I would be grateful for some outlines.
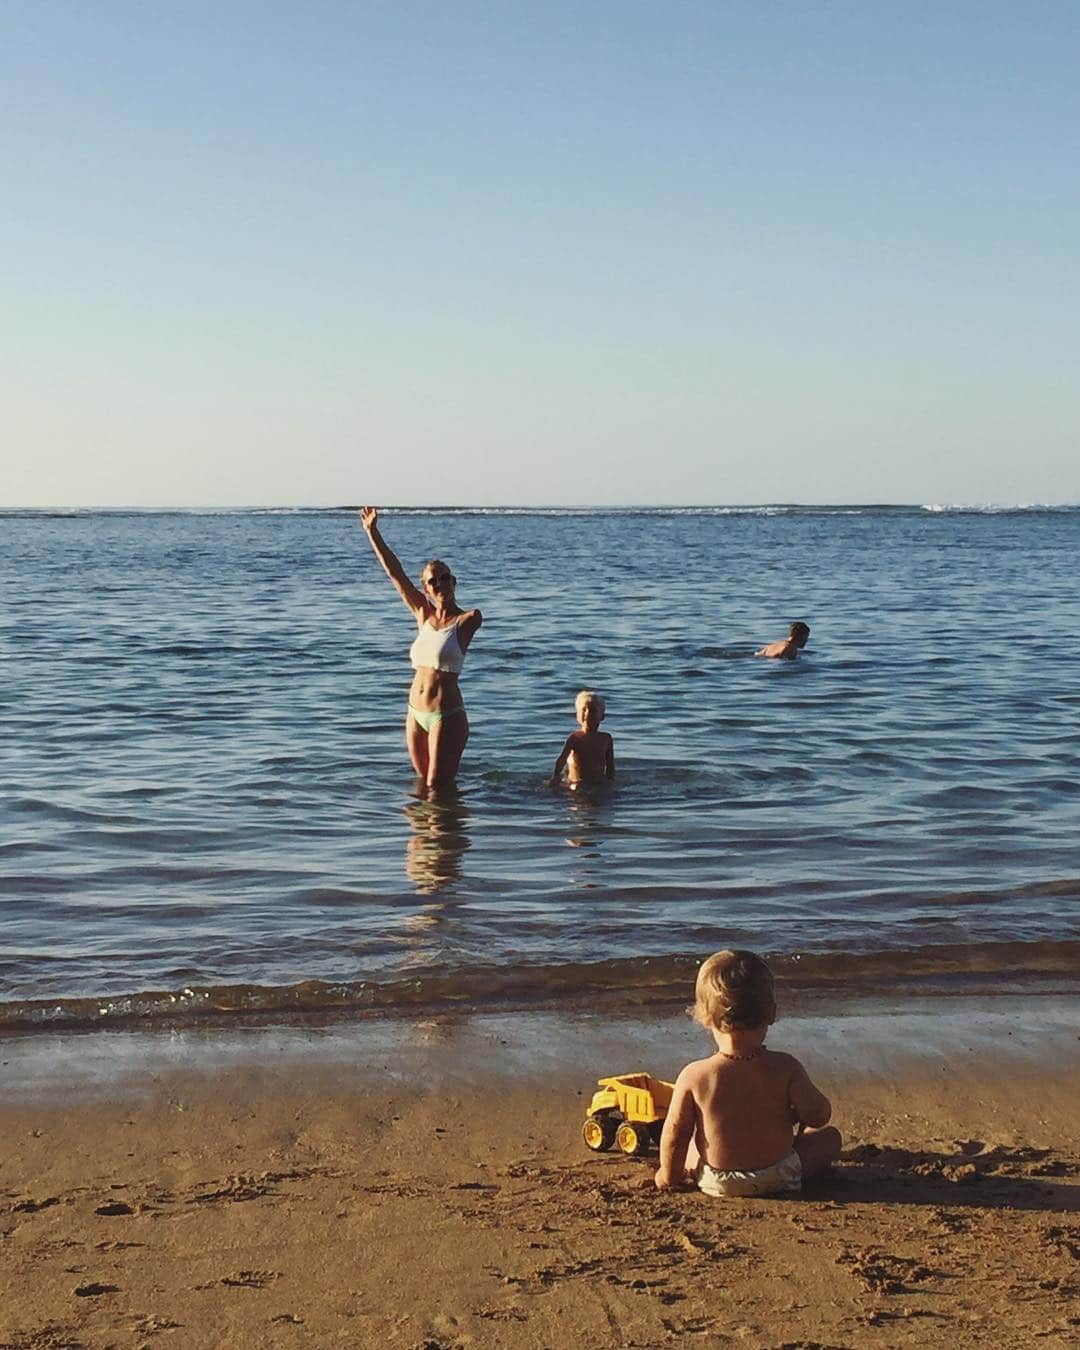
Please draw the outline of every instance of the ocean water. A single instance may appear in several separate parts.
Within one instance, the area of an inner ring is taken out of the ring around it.
[[[1075,651],[1080,509],[767,508],[626,511],[386,510],[383,533],[414,575],[431,555],[451,562],[461,603],[485,612],[462,678],[472,731],[456,792],[428,801],[417,791],[402,740],[413,622],[385,579],[351,511],[0,513],[0,655],[0,1028],[353,1013],[374,1009],[579,1003],[612,1006],[686,997],[695,961],[722,944],[768,951],[784,980],[832,987],[1075,988],[1080,970],[1080,688]],[[577,792],[545,786],[583,686],[605,694],[618,767],[613,789]],[[798,617],[812,625],[810,646],[795,664],[755,660],[751,652]]]

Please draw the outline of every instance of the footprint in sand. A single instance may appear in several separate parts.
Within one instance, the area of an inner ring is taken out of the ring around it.
[[[281,1276],[280,1272],[264,1270],[245,1270],[233,1275],[221,1277],[220,1284],[231,1287],[264,1288]]]
[[[40,1200],[29,1198],[19,1201],[11,1206],[12,1212],[27,1213],[38,1212],[59,1203],[59,1197],[51,1196]]]
[[[182,1324],[170,1318],[151,1314],[140,1318],[131,1324],[131,1330],[144,1334],[151,1334],[161,1331],[179,1329]]]

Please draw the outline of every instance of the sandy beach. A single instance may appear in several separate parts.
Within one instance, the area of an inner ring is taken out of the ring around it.
[[[696,1193],[658,1194],[650,1183],[655,1162],[588,1153],[578,1132],[595,1075],[647,1067],[668,1075],[700,1045],[684,1018],[651,1025],[538,1015],[128,1041],[118,1035],[6,1041],[0,1048],[8,1090],[0,1121],[0,1347],[17,1348],[176,1346],[657,1346],[680,1340],[767,1347],[1074,1345],[1080,1332],[1080,1147],[1077,1028],[1068,1004],[1015,998],[984,1008],[793,1019],[776,1028],[775,1044],[797,1050],[830,1094],[847,1144],[841,1166],[796,1199],[713,1201]]]

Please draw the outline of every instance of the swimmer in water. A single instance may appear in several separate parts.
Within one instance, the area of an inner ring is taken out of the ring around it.
[[[613,779],[615,772],[612,735],[598,730],[600,721],[604,718],[606,710],[604,699],[593,690],[581,690],[575,700],[575,709],[580,728],[568,737],[554,767],[550,782],[553,787],[560,782],[563,771],[567,767],[567,781],[572,786],[585,783],[593,784]]]
[[[773,659],[796,660],[799,650],[805,647],[810,635],[810,627],[800,620],[791,624],[788,637],[768,644],[755,652],[755,656]]]

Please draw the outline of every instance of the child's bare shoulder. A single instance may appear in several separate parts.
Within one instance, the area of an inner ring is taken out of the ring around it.
[[[715,1057],[710,1057],[688,1063],[681,1071],[678,1076],[677,1083],[685,1087],[692,1088],[706,1080],[716,1070]]]
[[[768,1065],[775,1073],[789,1076],[802,1071],[801,1062],[793,1055],[787,1052],[765,1049],[763,1057]]]

